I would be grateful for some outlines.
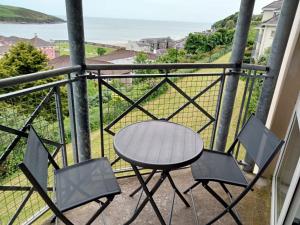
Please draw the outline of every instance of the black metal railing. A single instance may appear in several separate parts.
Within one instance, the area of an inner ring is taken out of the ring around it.
[[[130,175],[131,169],[128,164],[118,158],[114,152],[112,143],[114,134],[123,127],[135,122],[151,119],[164,119],[185,125],[198,132],[204,141],[206,148],[213,149],[216,137],[224,84],[227,76],[240,76],[238,93],[228,142],[233,139],[236,133],[245,121],[250,112],[255,111],[256,98],[260,93],[261,83],[265,77],[266,67],[251,65],[219,64],[153,64],[149,65],[86,65],[86,76],[88,80],[89,110],[92,149],[91,147],[92,158],[107,156],[111,162],[114,170],[120,177]],[[4,224],[28,224],[39,218],[47,209],[44,203],[33,190],[17,166],[22,160],[26,145],[26,139],[29,124],[33,125],[61,166],[76,163],[76,141],[71,140],[71,124],[75,122],[74,117],[75,113],[72,86],[79,78],[69,75],[81,71],[81,66],[67,68],[54,70],[0,80],[1,93],[0,98],[0,198],[0,221]],[[53,182],[52,169],[49,167],[49,195],[52,195],[51,182]],[[243,159],[243,149],[238,147],[235,154],[238,159]],[[241,73],[234,73],[230,70],[237,67],[241,69]],[[41,85],[34,85],[37,80],[45,83]]]

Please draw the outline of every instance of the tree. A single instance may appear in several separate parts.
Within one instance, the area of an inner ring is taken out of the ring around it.
[[[235,24],[234,20],[230,19],[232,20],[228,20],[225,25],[225,28],[230,29],[234,29],[235,28]]]
[[[150,62],[148,55],[144,52],[138,52],[135,57],[134,60],[134,64],[151,64],[151,60]],[[140,74],[152,74],[156,72],[156,70],[146,69],[138,69],[140,70],[136,70],[135,73]],[[133,80],[137,83],[138,83],[142,81],[146,80],[146,78],[137,78]]]
[[[203,33],[190,33],[186,41],[185,46],[185,50],[190,54],[199,54],[203,53],[210,52],[217,46],[222,45],[230,45],[232,42],[234,34],[234,30],[230,30],[221,28],[214,32],[209,34]]]
[[[185,51],[181,49],[180,50],[173,48],[169,48],[171,49],[167,49],[167,52],[159,57],[156,61],[159,63],[174,63],[183,62],[185,59],[186,53]]]
[[[271,48],[270,47],[265,50],[263,55],[261,56],[260,57],[257,62],[259,65],[267,65],[270,55],[271,51]]]
[[[105,54],[106,53],[106,49],[104,48],[99,47],[98,49],[97,47],[97,52],[98,56],[101,56]]]
[[[24,42],[20,42],[10,48],[10,49],[0,60],[0,78],[6,78],[20,75],[27,74],[49,69],[47,60],[47,56],[30,44]],[[49,90],[41,90],[29,94],[21,95],[17,97],[10,98],[1,102],[1,114],[0,123],[7,126],[19,128],[24,125],[24,119],[31,114]],[[4,170],[0,172],[0,179],[13,173],[18,169],[18,164],[23,157],[22,147],[19,145],[15,147],[14,152],[1,166]],[[55,108],[52,98],[51,103],[47,103],[39,113],[38,120],[39,127],[47,127],[55,121],[56,121],[56,114],[50,112],[55,112]],[[16,85],[0,89],[0,93],[6,93],[42,84],[57,79],[52,78],[37,81],[20,85]],[[63,108],[67,114],[67,107],[64,107],[67,101],[66,94],[66,90],[61,89]],[[47,134],[47,135],[50,140],[49,136],[53,137],[57,137],[57,135],[54,131]],[[0,154],[2,153],[1,150],[7,147],[5,143],[0,143]],[[49,132],[45,130],[44,133]]]
[[[11,47],[9,51],[0,59],[0,78],[6,78],[20,75],[25,74],[34,73],[40,71],[49,69],[48,64],[47,56],[30,44],[25,42],[20,42],[15,45]],[[5,88],[0,90],[0,93],[5,93],[9,91],[13,91],[18,89],[22,89],[33,85],[31,84],[25,84],[21,85],[16,85],[12,87]]]
[[[226,39],[224,41],[225,45],[230,45],[232,44],[235,32],[235,29],[227,30],[224,29],[226,31],[222,34],[224,35],[224,39]],[[219,29],[221,30],[218,30],[219,32],[223,29]]]
[[[184,47],[187,52],[187,53],[191,54],[195,54],[198,52],[204,52],[206,51],[207,35],[202,33],[190,33],[188,36],[187,41],[186,39],[185,47]]]
[[[47,70],[49,69],[47,56],[30,44],[25,42],[20,42],[15,45],[11,47],[9,51],[0,59],[0,79],[5,78]],[[50,90],[42,90],[29,94],[23,95],[17,98],[14,98],[7,100],[7,103],[18,107],[23,110],[27,108],[30,113],[36,107],[38,103],[46,94]],[[0,89],[0,93],[6,93],[27,88],[55,81],[63,78],[61,77],[57,77],[53,78],[50,78],[28,83],[17,85],[12,86]],[[68,114],[67,107],[63,106],[67,104],[66,92],[66,88],[62,88],[61,92],[62,98],[62,102],[65,115]],[[54,120],[56,115],[51,115],[46,112],[42,116],[49,120]],[[46,109],[53,110],[53,105],[47,104]]]
[[[3,78],[36,72],[49,69],[47,60],[47,56],[30,44],[25,42],[20,42],[15,45],[11,47],[9,51],[0,59],[0,77]]]
[[[144,52],[138,52],[135,57],[134,59],[134,63],[137,64],[147,64],[149,61],[148,55]]]
[[[216,30],[222,28],[226,27],[226,25],[228,21],[232,21],[234,24],[234,28],[236,23],[237,23],[238,17],[238,12],[235,13],[221,20],[216,22],[212,25],[212,29]]]

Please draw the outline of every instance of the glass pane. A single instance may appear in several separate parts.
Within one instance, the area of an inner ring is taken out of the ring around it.
[[[300,153],[299,148],[300,150],[300,136],[298,122],[296,117],[295,117],[291,130],[291,132],[286,144],[284,157],[283,157],[281,166],[278,173],[277,178],[277,219],[278,219],[289,187],[295,170],[297,164],[299,159]]]

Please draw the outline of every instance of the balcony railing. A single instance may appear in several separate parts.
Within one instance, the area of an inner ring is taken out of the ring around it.
[[[265,76],[266,67],[253,65],[217,64],[151,64],[147,65],[85,65],[88,86],[89,112],[92,145],[91,154],[93,158],[105,156],[110,160],[114,170],[120,177],[131,175],[131,169],[129,165],[117,157],[113,149],[112,143],[114,134],[125,126],[139,121],[153,119],[162,119],[185,125],[198,132],[204,141],[206,149],[214,149],[222,100],[223,89],[227,76],[240,76],[237,94],[229,136],[229,144],[250,113],[255,112],[257,99],[260,94],[260,88]],[[78,152],[76,146],[76,140],[71,140],[71,123],[76,127],[75,114],[78,109],[74,109],[74,99],[72,86],[81,78],[73,75],[84,68],[80,66],[48,71],[1,80],[0,111],[0,147],[0,221],[4,224],[29,224],[41,216],[48,209],[44,203],[34,191],[17,166],[22,161],[26,143],[28,125],[33,125],[61,166],[65,166],[76,162],[78,158]],[[244,150],[237,148],[234,153],[237,159],[242,160],[244,156]],[[52,169],[49,167],[49,195],[52,195]],[[232,69],[240,69],[239,73],[233,73]]]

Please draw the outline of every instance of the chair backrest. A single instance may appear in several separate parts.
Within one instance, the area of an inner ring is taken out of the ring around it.
[[[20,167],[31,182],[33,181],[37,182],[42,189],[46,192],[47,190],[48,168],[48,160],[49,154],[46,148],[35,131],[31,126],[27,141],[27,147],[23,161],[24,162],[20,164]]]
[[[238,135],[237,138],[244,147],[249,155],[259,167],[259,169],[263,169],[280,149],[283,143],[284,142],[279,139],[268,129],[264,125],[259,119],[252,115]]]
[[[19,166],[24,173],[35,189],[54,213],[59,218],[67,225],[72,225],[71,221],[66,218],[47,194],[48,165],[51,163],[55,169],[60,169],[38,135],[31,125],[27,141],[27,147],[23,161]]]
[[[248,119],[248,120],[238,135],[234,143],[231,148],[232,150],[237,141],[237,140],[244,146],[247,152],[257,165],[258,165],[259,169],[258,173],[256,175],[248,185],[232,202],[227,209],[231,209],[250,191],[277,153],[281,148],[284,142],[276,137],[269,129],[267,129],[261,121],[253,115]]]

